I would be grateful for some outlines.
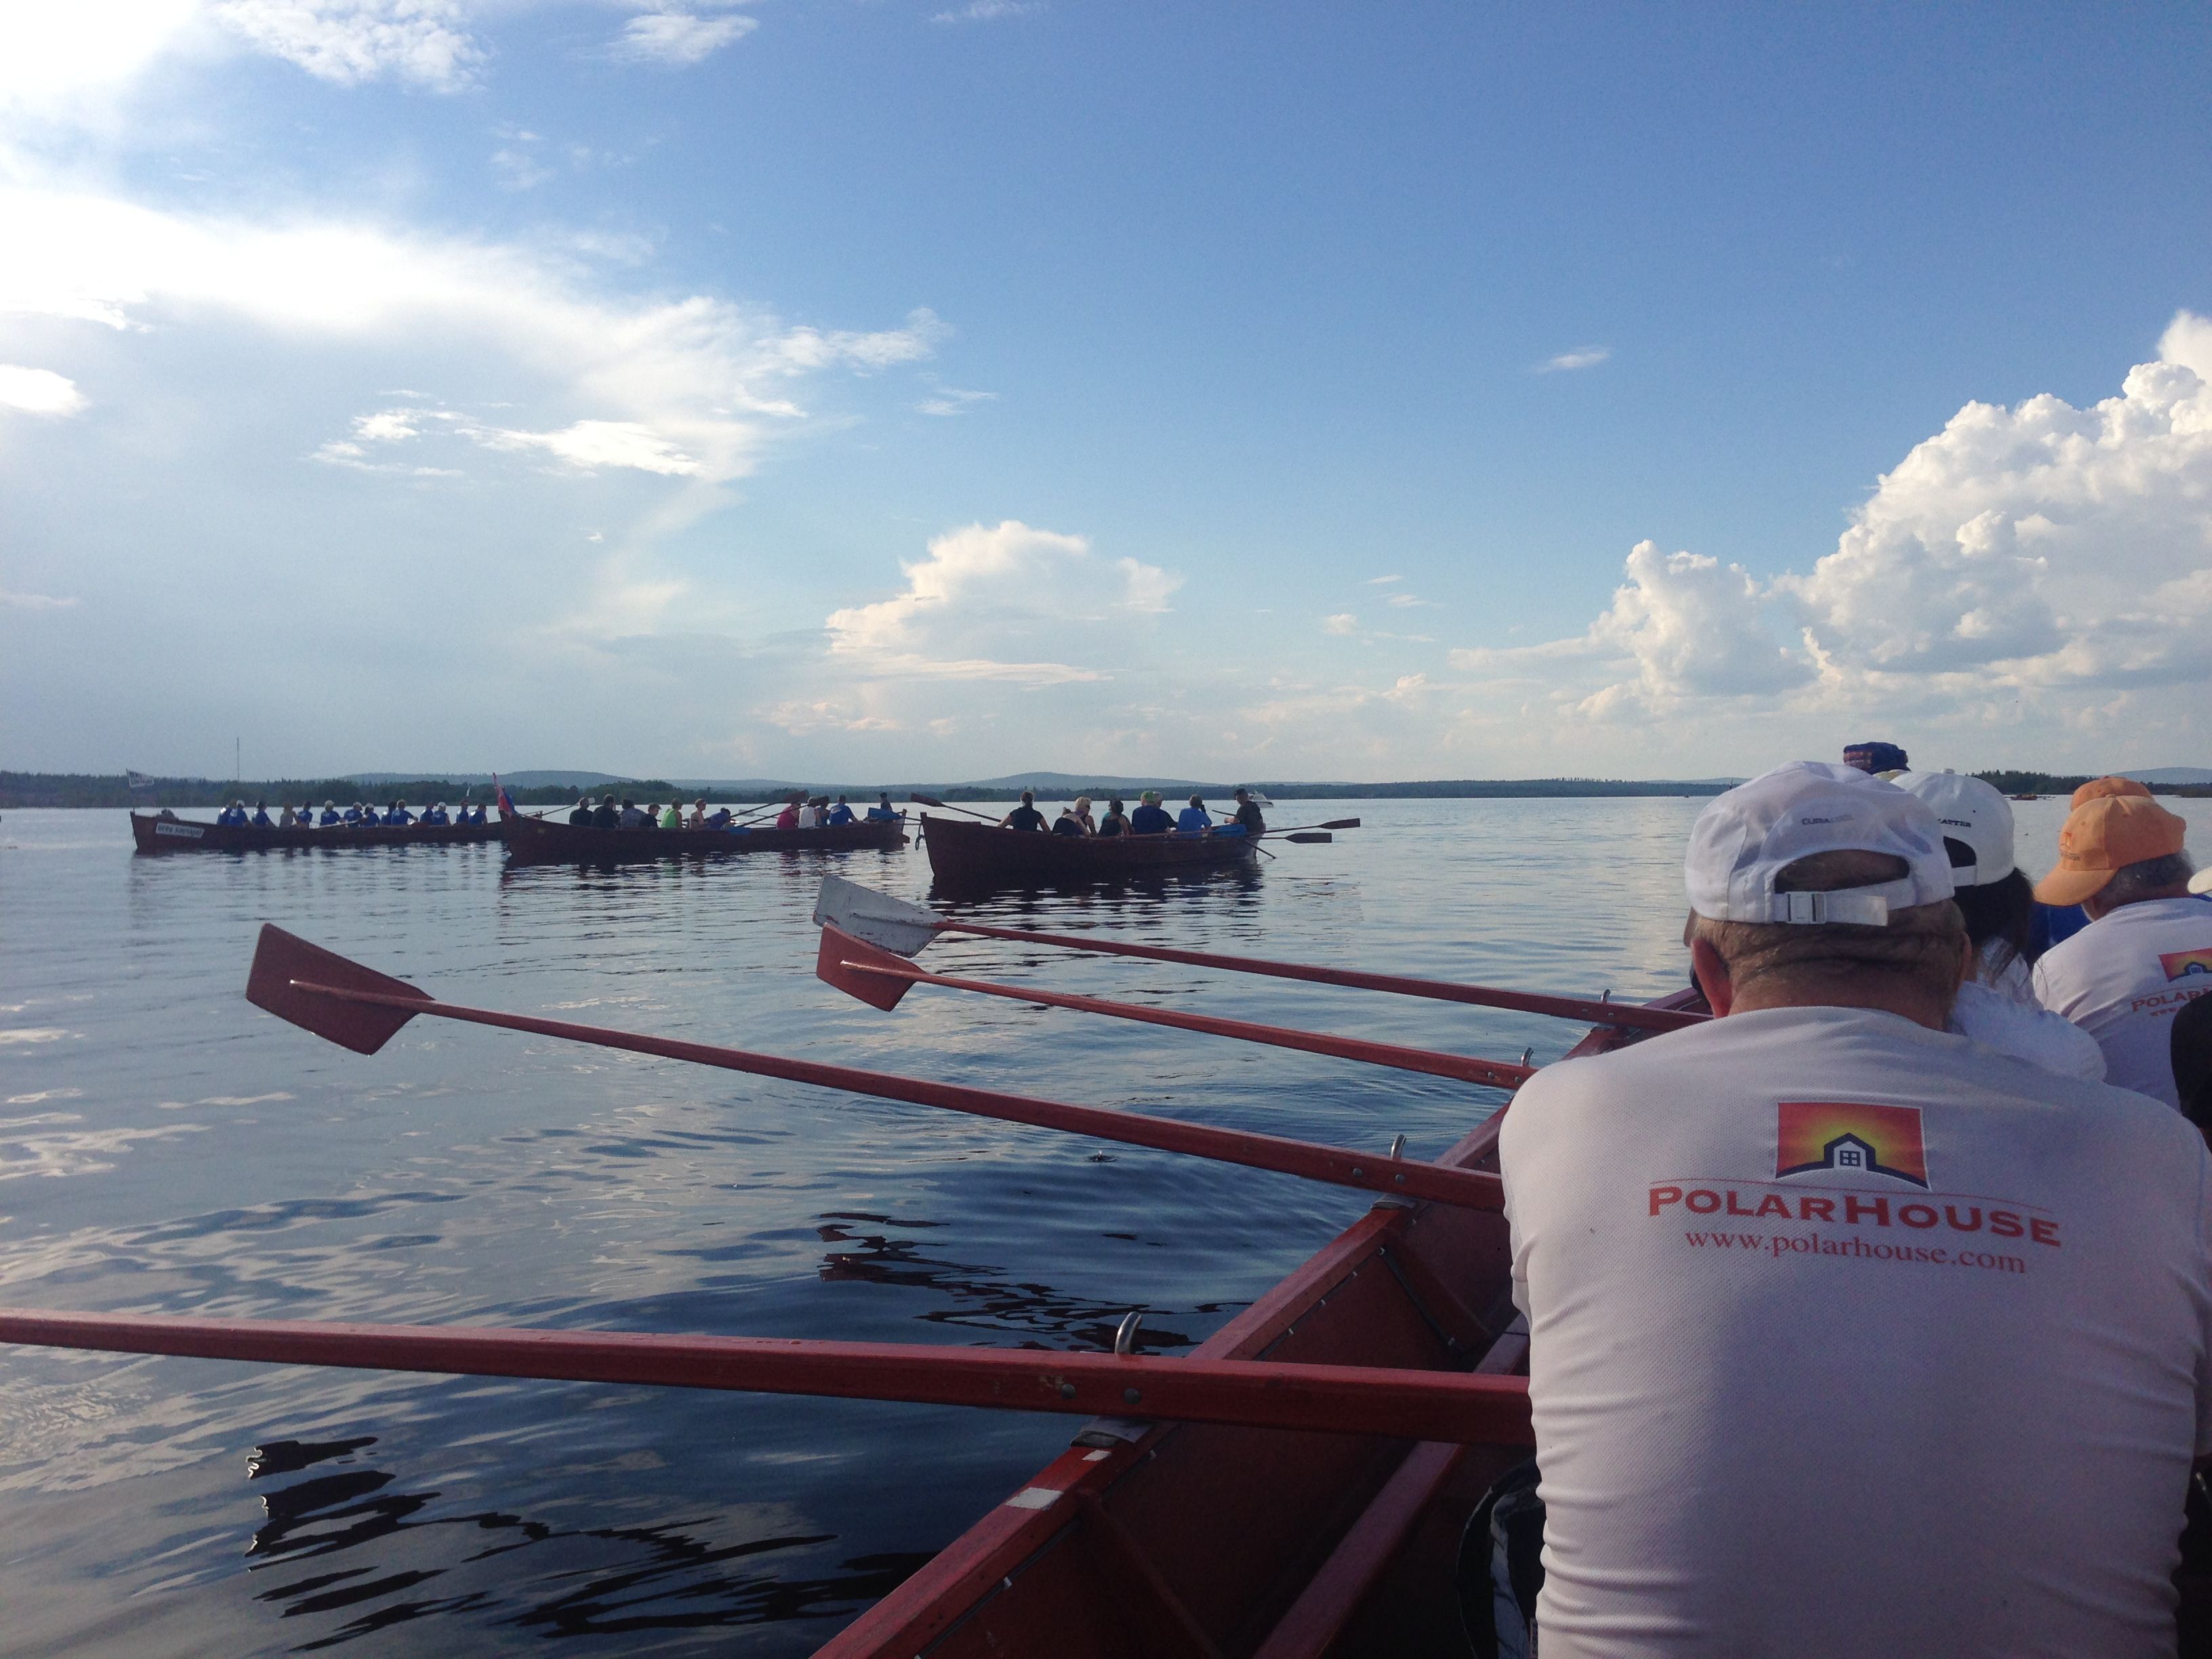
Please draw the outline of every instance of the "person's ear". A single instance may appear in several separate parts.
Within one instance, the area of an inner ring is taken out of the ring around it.
[[[1691,941],[1692,970],[1715,1017],[1724,1017],[1729,1012],[1735,999],[1733,985],[1726,961],[1710,940],[1699,937]]]

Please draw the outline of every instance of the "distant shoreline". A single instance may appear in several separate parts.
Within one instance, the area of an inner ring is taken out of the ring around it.
[[[484,777],[397,779],[386,774],[344,778],[238,781],[0,771],[0,808],[215,807],[238,798],[270,804],[402,799],[414,804],[490,799],[491,786]],[[1024,787],[1049,799],[1129,798],[1147,787],[1172,796],[1229,797],[1236,784],[1109,777],[1089,782],[1079,775],[1044,773],[966,783],[829,784],[749,780],[735,784],[574,775],[568,781],[512,787],[519,805],[563,805],[585,793],[665,800],[705,793],[720,804],[760,804],[782,799],[800,787],[866,804],[884,790],[902,806],[917,793],[951,801],[1010,800]],[[1279,803],[1301,800],[1704,797],[1723,793],[1736,779],[1620,780],[1568,778],[1507,780],[1447,780],[1353,783],[1261,780],[1246,783]],[[2066,795],[2086,779],[2082,776],[2010,770],[1977,773],[2008,795]],[[2150,783],[2154,793],[2200,798],[2212,796],[2212,783]]]

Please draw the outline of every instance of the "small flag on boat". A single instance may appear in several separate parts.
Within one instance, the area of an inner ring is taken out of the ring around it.
[[[511,818],[520,816],[509,793],[495,773],[493,780],[495,791],[495,801],[502,817]]]
[[[132,791],[147,791],[155,787],[156,780],[150,775],[126,769],[126,787]]]

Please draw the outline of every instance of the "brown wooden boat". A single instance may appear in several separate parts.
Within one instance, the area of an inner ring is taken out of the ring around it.
[[[760,852],[842,852],[869,849],[896,850],[905,843],[904,823],[861,820],[848,825],[786,830],[767,827],[728,830],[613,830],[564,823],[554,818],[520,815],[508,821],[507,845],[512,861],[528,864],[622,862],[668,859],[719,857]]]
[[[325,850],[371,847],[437,847],[485,843],[502,840],[509,820],[495,817],[485,824],[333,825],[325,828],[239,825],[179,818],[169,813],[143,814],[130,814],[136,849],[140,854],[163,854],[185,851],[235,852],[286,849]]]
[[[923,814],[922,839],[935,878],[945,886],[973,890],[1005,886],[1075,884],[1247,865],[1256,860],[1256,842],[1241,836],[1075,836],[1015,830]]]
[[[1462,1528],[1482,1492],[1528,1450],[1200,1425],[1150,1425],[1102,1419],[1003,1503],[820,1650],[816,1659],[965,1659],[1036,1654],[1066,1659],[1337,1659],[1464,1653],[1454,1571]],[[1525,1374],[1526,1332],[1510,1302],[1508,1224],[1498,1212],[1384,1200],[1194,1352],[1194,1358]],[[1438,1161],[1494,1172],[1501,1110]],[[1601,1026],[1571,1051],[1577,1056],[1621,1046],[1638,1034]],[[1698,994],[1686,990],[1652,1006],[1701,1011]]]

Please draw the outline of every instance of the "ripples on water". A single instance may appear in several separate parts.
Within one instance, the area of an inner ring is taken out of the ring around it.
[[[923,987],[889,1015],[848,1001],[811,977],[817,860],[777,856],[612,871],[507,870],[499,848],[134,859],[120,813],[9,812],[0,836],[0,1298],[36,1307],[1097,1348],[1132,1307],[1160,1351],[1200,1341],[1362,1211],[1362,1197],[1282,1177],[512,1034],[420,1021],[372,1060],[338,1051],[248,1006],[241,994],[256,928],[268,920],[452,1000],[1304,1136],[1434,1156],[1496,1102],[1489,1091]],[[802,1654],[938,1549],[1067,1443],[1073,1420],[899,1406],[0,1350],[0,1584],[11,1655],[520,1651],[556,1635],[618,1652]],[[967,909],[993,921],[1540,988],[1649,997],[1680,982],[1679,854],[1694,801],[1329,802],[1296,820],[1359,813],[1370,827],[1235,876],[1100,895],[1009,896]],[[933,967],[1468,1052],[1552,1058],[1578,1034],[1552,1021],[967,939],[933,947]],[[917,853],[848,856],[842,874],[924,898],[927,864]],[[2024,808],[2024,842],[2056,836]]]

